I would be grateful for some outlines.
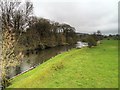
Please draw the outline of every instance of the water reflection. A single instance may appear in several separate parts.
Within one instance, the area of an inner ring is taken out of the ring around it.
[[[80,46],[80,48],[88,45],[85,44],[87,43],[78,42],[77,44],[73,45],[59,46],[52,48],[50,48],[42,50],[37,50],[39,49],[33,50],[28,50],[23,53],[26,53],[26,55],[24,56],[22,61],[20,65],[15,68],[11,67],[11,69],[9,73],[9,77],[12,77],[22,72],[26,72],[25,71],[30,69],[31,67],[35,67],[40,64],[46,61],[47,60],[51,59],[50,58],[55,56],[61,53],[69,50],[73,48],[77,48],[75,47],[79,48]]]
[[[23,56],[23,59],[20,65],[15,68],[12,67],[10,68],[9,77],[12,77],[20,73],[30,69],[32,67],[34,67],[44,62],[52,57],[53,57],[59,54],[60,53],[64,52],[76,47],[76,45],[68,45],[70,46],[66,45],[68,46],[60,46],[52,48],[50,48],[43,50],[35,51],[37,50],[32,51],[30,50],[25,52],[26,54],[24,58]]]

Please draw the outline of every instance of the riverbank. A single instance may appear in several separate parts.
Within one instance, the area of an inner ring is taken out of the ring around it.
[[[118,86],[118,47],[117,40],[104,40],[101,42],[103,43],[98,46],[91,48],[87,48],[87,47],[80,49],[73,49],[69,51],[58,55],[42,64],[36,68],[26,73],[20,75],[11,80],[11,84],[12,83],[8,88],[117,88]]]

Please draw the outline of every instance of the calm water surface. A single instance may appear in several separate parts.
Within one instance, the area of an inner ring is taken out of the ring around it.
[[[46,61],[55,56],[63,52],[70,50],[70,49],[78,47],[79,48],[80,46],[80,48],[84,46],[84,43],[80,42],[78,42],[78,43],[74,45],[60,46],[55,47],[42,50],[36,51],[31,51],[24,56],[20,65],[15,68],[16,67],[13,68],[12,66],[10,69],[9,75],[8,75],[10,78],[16,76],[16,75],[26,71],[33,67],[35,67]]]

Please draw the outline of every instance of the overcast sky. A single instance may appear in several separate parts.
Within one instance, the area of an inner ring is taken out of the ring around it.
[[[77,32],[84,33],[92,33],[98,31],[96,30],[101,30],[101,32],[105,34],[112,33],[118,33],[118,1],[120,0],[30,0],[33,2],[34,6],[34,14],[39,17],[43,17],[48,19],[62,23],[66,23],[71,25],[71,26],[75,27]]]

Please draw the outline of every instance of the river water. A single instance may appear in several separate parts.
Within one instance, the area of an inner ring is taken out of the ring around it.
[[[9,77],[12,77],[22,72],[24,72],[30,69],[30,68],[35,67],[49,59],[61,53],[69,50],[76,47],[76,45],[72,45],[68,46],[59,46],[55,47],[42,50],[38,51],[33,51],[28,53],[24,56],[20,65],[15,68],[12,68],[11,66],[11,71],[9,73]]]
[[[22,61],[19,66],[18,65],[15,69],[15,67],[11,67],[10,70],[9,75],[7,75],[11,78],[17,75],[30,69],[33,67],[35,67],[46,61],[55,56],[61,53],[69,50],[73,48],[80,48],[86,46],[86,43],[78,42],[76,42],[78,43],[73,45],[59,46],[55,47],[42,50],[38,51],[33,51],[28,53],[23,57]]]
[[[9,72],[9,76],[10,78],[15,76],[16,75],[26,71],[32,68],[37,66],[53,57],[61,53],[69,50],[73,48],[80,48],[86,46],[86,44],[82,42],[76,42],[78,43],[73,45],[59,46],[55,47],[42,50],[38,51],[33,51],[28,54],[27,52],[27,56],[26,54],[24,58],[23,56],[23,59],[20,65],[15,68],[12,68],[11,66],[11,71]]]

